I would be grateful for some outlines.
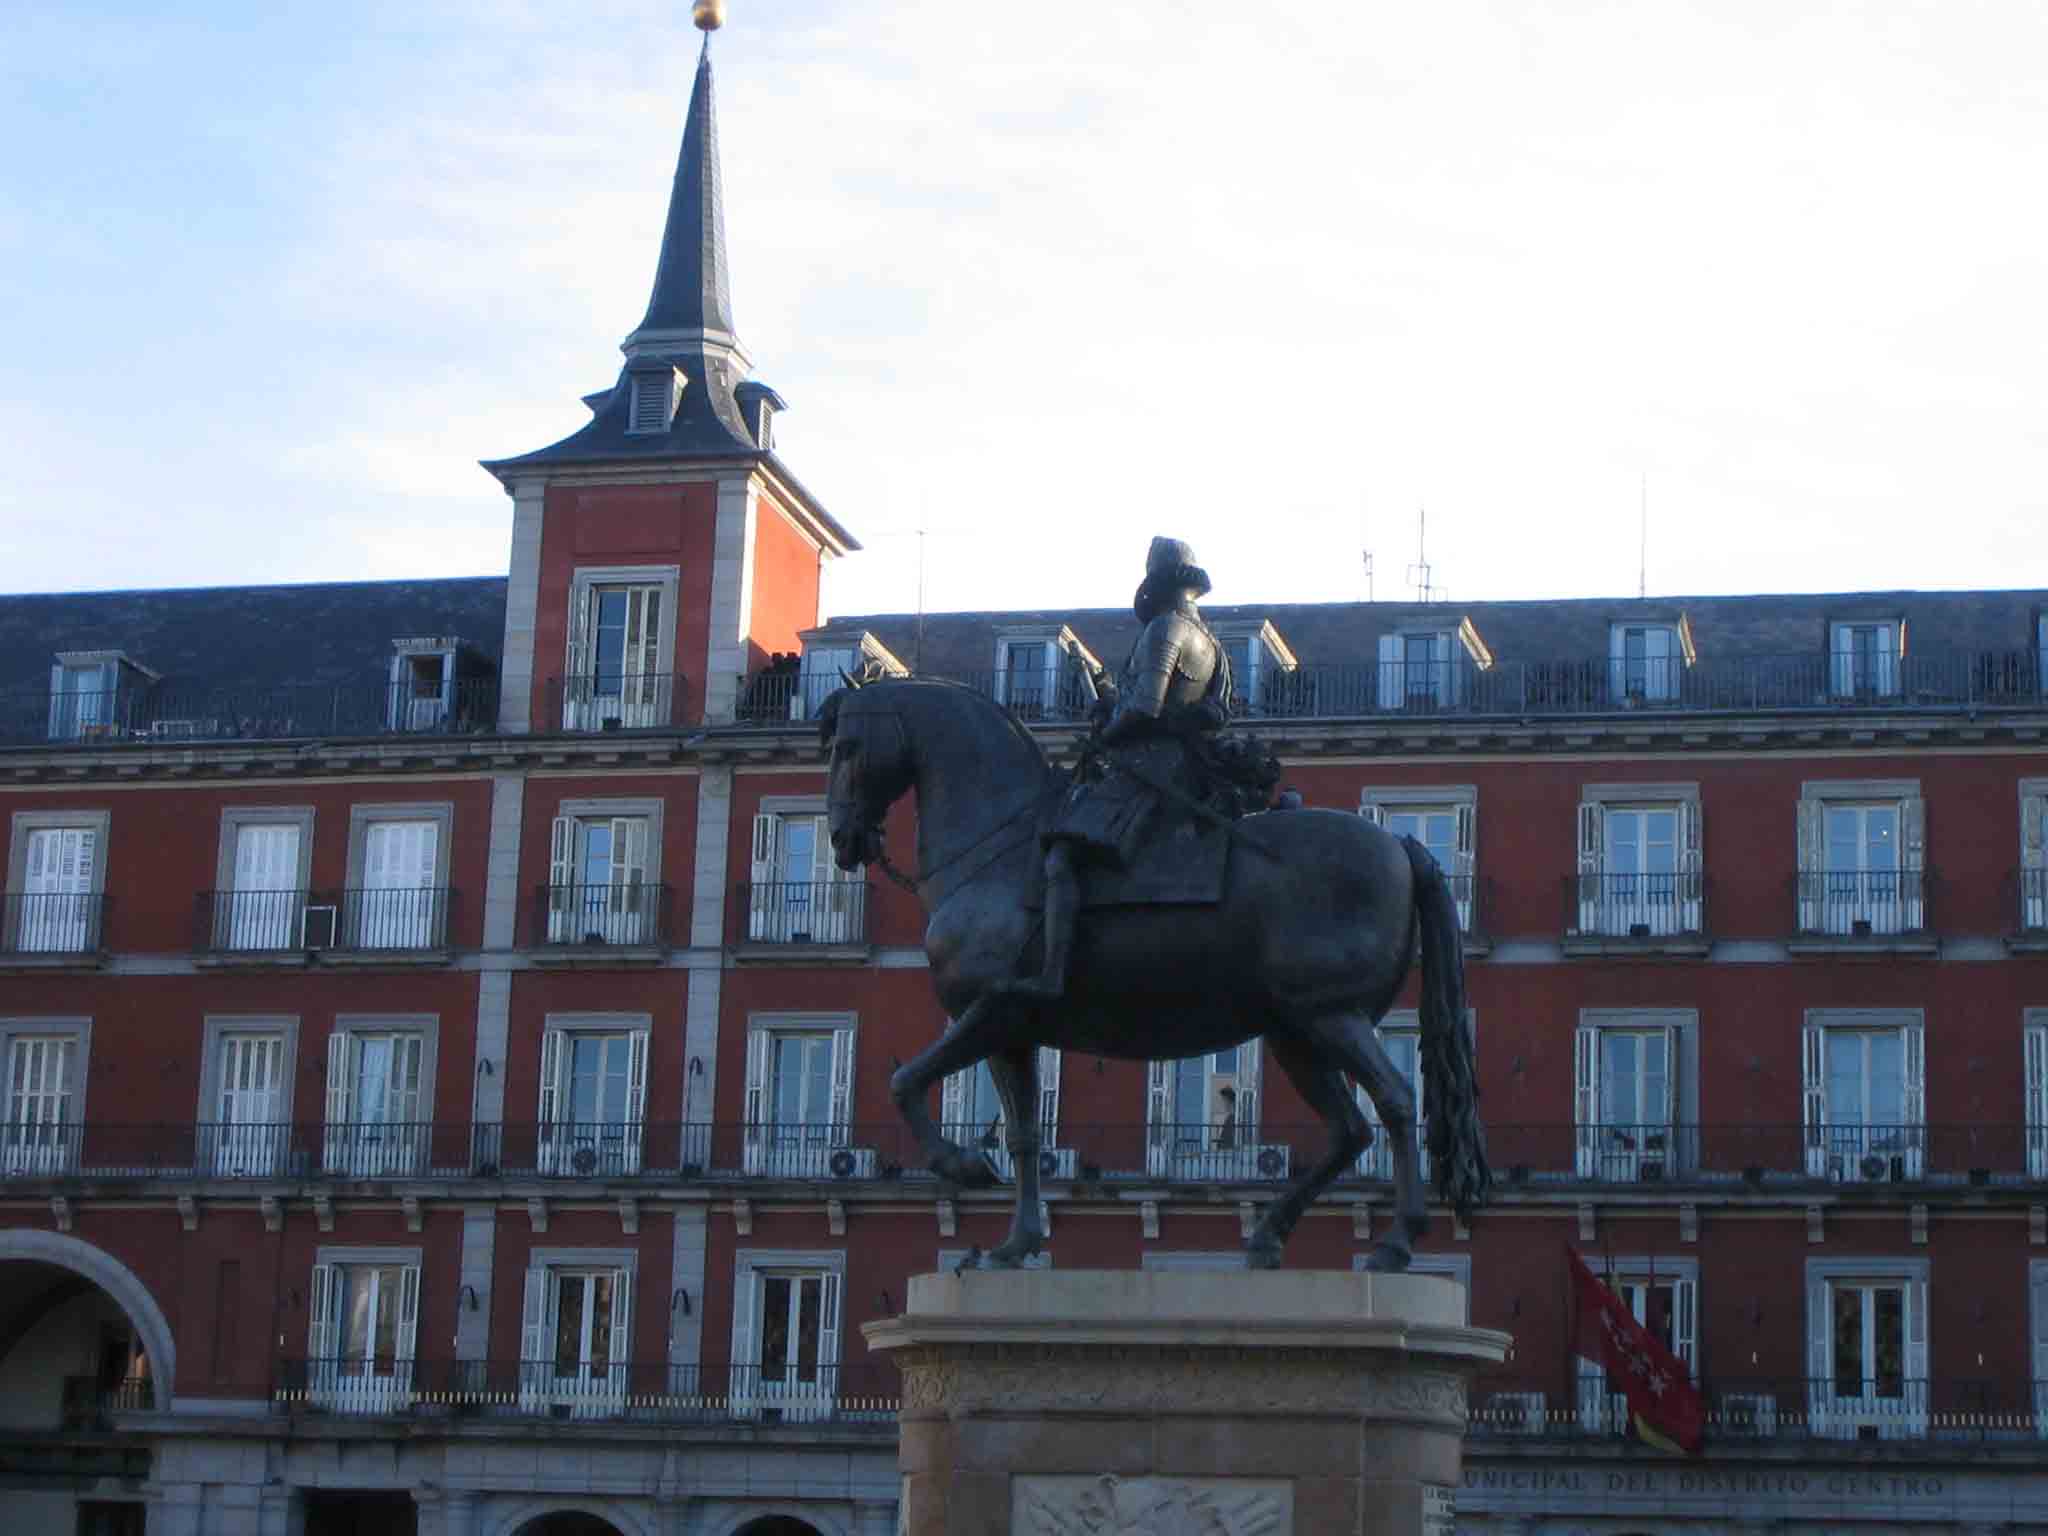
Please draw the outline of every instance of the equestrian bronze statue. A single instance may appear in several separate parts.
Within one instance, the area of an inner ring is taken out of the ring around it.
[[[1264,1038],[1275,1060],[1331,1133],[1328,1153],[1267,1206],[1246,1245],[1252,1267],[1278,1267],[1284,1243],[1314,1198],[1355,1163],[1374,1135],[1346,1080],[1362,1086],[1390,1143],[1397,1218],[1367,1260],[1371,1269],[1404,1270],[1428,1219],[1417,1159],[1415,1095],[1375,1034],[1420,949],[1424,1125],[1440,1198],[1462,1212],[1482,1202],[1491,1182],[1479,1120],[1456,903],[1442,869],[1417,841],[1395,837],[1359,815],[1313,809],[1244,810],[1269,801],[1274,776],[1263,753],[1215,739],[1230,707],[1228,664],[1193,604],[1209,583],[1183,544],[1156,539],[1136,607],[1144,629],[1118,679],[1089,678],[1099,697],[1094,730],[1073,772],[1053,766],[1030,731],[1004,706],[963,685],[931,679],[852,680],[823,703],[819,733],[828,758],[830,838],[841,869],[882,862],[885,814],[906,793],[916,794],[917,893],[928,915],[926,948],[937,997],[952,1021],[940,1039],[893,1075],[891,1094],[938,1175],[969,1188],[998,1182],[988,1159],[945,1138],[928,1111],[931,1085],[988,1061],[1018,1184],[1011,1233],[983,1262],[1012,1268],[1042,1249],[1037,1064],[1040,1046],[1140,1061],[1198,1056]]]

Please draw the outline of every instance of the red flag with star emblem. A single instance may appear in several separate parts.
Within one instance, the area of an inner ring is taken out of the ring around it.
[[[1568,1248],[1575,1289],[1578,1354],[1605,1367],[1610,1390],[1624,1395],[1639,1435],[1649,1442],[1697,1455],[1702,1447],[1704,1404],[1686,1365],[1638,1322],[1622,1299],[1593,1273],[1578,1253]]]

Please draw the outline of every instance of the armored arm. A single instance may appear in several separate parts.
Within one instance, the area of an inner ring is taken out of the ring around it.
[[[1127,665],[1116,713],[1104,735],[1107,742],[1125,739],[1140,733],[1165,713],[1170,690],[1184,649],[1198,630],[1179,614],[1165,614],[1153,620],[1146,628]]]

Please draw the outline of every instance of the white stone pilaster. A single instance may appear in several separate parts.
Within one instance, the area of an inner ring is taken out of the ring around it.
[[[513,733],[530,731],[545,482],[537,479],[518,482],[512,490],[513,518],[505,624],[500,669],[499,731]]]
[[[703,1322],[707,1271],[708,1207],[697,1204],[676,1208],[672,1252],[672,1286],[678,1291],[687,1291],[692,1304],[686,1316],[675,1293],[671,1295],[669,1359],[672,1366],[696,1366],[702,1362]]]
[[[459,1288],[457,1326],[453,1345],[457,1360],[481,1360],[486,1357],[491,1306],[491,1283],[495,1236],[496,1210],[491,1204],[464,1205],[458,1286],[469,1288],[474,1297],[474,1306]]]
[[[739,678],[746,665],[745,638],[750,627],[756,522],[759,514],[758,486],[750,474],[721,479],[718,483],[711,589],[709,601],[705,716],[707,723],[730,722],[734,717]]]
[[[174,1484],[151,1483],[145,1489],[148,1502],[145,1522],[147,1536],[200,1536],[203,1511],[203,1486],[186,1483]]]
[[[692,947],[718,949],[724,944],[723,924],[727,889],[732,877],[727,862],[731,833],[734,772],[728,765],[706,765],[698,775],[696,841],[693,869],[693,900],[689,932]]]
[[[509,1005],[512,978],[503,961],[517,945],[517,922],[519,914],[519,870],[524,780],[519,774],[493,775],[486,877],[482,969],[479,975],[475,1046],[477,1062],[473,1092],[473,1122],[479,1126],[500,1124],[503,1120],[505,1059],[509,1038]]]

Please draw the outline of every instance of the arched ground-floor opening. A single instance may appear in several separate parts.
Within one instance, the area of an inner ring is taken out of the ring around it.
[[[142,1335],[119,1302],[85,1275],[52,1262],[0,1259],[0,1431],[79,1431],[107,1427],[114,1410],[154,1406],[154,1363]]]
[[[784,1515],[770,1515],[744,1526],[737,1536],[823,1536],[817,1528],[799,1519]]]
[[[521,1527],[518,1536],[623,1536],[613,1524],[595,1515],[571,1512],[558,1512],[538,1517]]]
[[[409,1491],[389,1492],[308,1492],[304,1499],[304,1536],[416,1536],[418,1525],[417,1508]]]

